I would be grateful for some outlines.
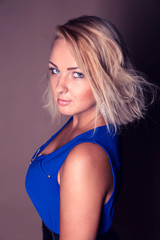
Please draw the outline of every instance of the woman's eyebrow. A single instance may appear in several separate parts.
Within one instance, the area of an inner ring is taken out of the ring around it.
[[[79,68],[80,67],[71,67],[67,68],[67,70],[75,70]]]
[[[50,61],[48,62],[54,66],[54,67],[58,68],[55,64]]]
[[[75,70],[80,68],[78,67],[71,67],[67,68],[67,70]],[[53,65],[54,67],[58,68],[53,62],[49,61],[49,63]]]

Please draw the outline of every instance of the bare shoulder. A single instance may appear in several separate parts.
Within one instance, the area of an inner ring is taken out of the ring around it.
[[[90,142],[84,142],[75,146],[70,152],[68,156],[68,158],[81,159],[86,159],[94,161],[99,160],[99,163],[101,160],[101,162],[107,159],[108,157],[108,156],[105,150],[98,144]]]
[[[105,150],[99,145],[95,143],[89,142],[84,142],[77,145],[73,148],[72,149],[68,155],[64,163],[62,174],[62,175],[66,175],[65,180],[67,180],[67,178],[72,178],[73,182],[75,182],[75,178],[81,184],[86,184],[86,182],[90,182],[92,180],[94,184],[102,186],[104,191],[106,191],[111,187],[112,183],[112,174],[109,157],[108,156]]]
[[[92,168],[99,165],[102,166],[106,165],[106,162],[109,162],[109,160],[108,156],[106,152],[100,145],[90,142],[84,142],[82,143],[81,143],[72,148],[72,149],[69,153],[65,162],[67,166],[67,164],[69,164],[74,165],[79,164],[82,166],[86,167],[88,166]]]

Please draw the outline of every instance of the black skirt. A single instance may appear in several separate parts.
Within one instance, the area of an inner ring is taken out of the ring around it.
[[[43,240],[59,240],[59,234],[57,234],[53,232],[48,228],[46,226],[42,221],[42,228],[43,236]],[[116,233],[111,229],[108,231],[106,231],[108,232],[104,234],[97,237],[96,240],[120,240]]]

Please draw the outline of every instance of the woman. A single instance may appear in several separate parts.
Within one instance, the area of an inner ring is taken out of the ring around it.
[[[71,116],[68,122],[42,146],[37,150],[32,159],[26,178],[26,188],[29,195],[43,222],[43,239],[77,240],[110,239],[117,239],[116,235],[110,230],[115,206],[121,183],[121,178],[120,163],[118,149],[118,136],[117,131],[121,126],[138,119],[142,118],[146,109],[143,87],[150,86],[134,69],[128,57],[125,46],[117,29],[108,21],[97,17],[89,16],[83,16],[76,19],[71,20],[57,29],[57,35],[55,39],[51,53],[49,64],[49,84],[46,92],[47,102],[47,106],[54,115],[59,116],[60,114]]]

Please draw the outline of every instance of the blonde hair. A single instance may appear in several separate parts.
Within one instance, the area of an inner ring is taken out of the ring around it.
[[[69,21],[65,24],[57,27],[57,34],[56,39],[63,37],[66,41],[78,65],[88,80],[94,95],[97,105],[97,115],[100,112],[105,122],[107,127],[111,124],[113,125],[116,131],[119,126],[124,125],[137,119],[143,118],[147,109],[147,95],[148,89],[153,96],[152,101],[153,101],[154,96],[152,84],[145,80],[142,74],[141,74],[134,69],[129,59],[125,44],[117,28],[111,23],[108,20],[93,16],[83,16]],[[54,103],[50,86],[48,84],[45,94],[46,99],[48,102],[46,105],[53,116],[58,116],[58,111]]]

